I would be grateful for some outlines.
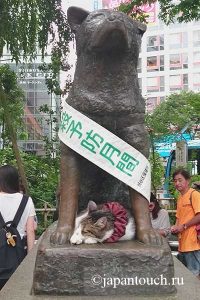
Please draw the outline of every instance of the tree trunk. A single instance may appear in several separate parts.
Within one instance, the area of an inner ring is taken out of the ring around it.
[[[25,172],[24,166],[22,161],[19,149],[17,142],[17,136],[16,131],[11,121],[12,119],[10,115],[9,111],[6,110],[6,102],[7,102],[5,94],[1,91],[0,96],[0,100],[4,109],[4,117],[5,125],[7,128],[10,138],[12,144],[13,150],[16,160],[18,168],[18,170],[21,180],[23,187],[24,185],[25,193],[28,193],[28,182],[26,177]]]

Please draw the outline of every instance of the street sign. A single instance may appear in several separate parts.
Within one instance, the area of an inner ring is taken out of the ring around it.
[[[176,167],[181,166],[186,166],[188,161],[188,146],[186,141],[184,140],[180,141],[177,141],[176,144]]]

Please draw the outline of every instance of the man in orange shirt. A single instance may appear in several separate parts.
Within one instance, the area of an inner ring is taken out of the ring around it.
[[[173,174],[173,179],[175,187],[180,193],[177,204],[176,222],[174,226],[171,227],[171,232],[179,235],[179,251],[182,255],[184,260],[187,267],[192,273],[200,278],[200,242],[197,237],[196,224],[200,224],[200,193],[189,187],[190,179],[190,174],[186,170],[182,169],[177,169]],[[192,200],[192,205],[190,199],[190,195]]]

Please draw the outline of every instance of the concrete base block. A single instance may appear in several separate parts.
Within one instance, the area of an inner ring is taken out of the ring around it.
[[[34,273],[33,286],[33,293],[36,295],[78,295],[97,296],[108,295],[161,295],[172,294],[176,292],[175,283],[173,282],[174,272],[174,265],[170,249],[167,243],[162,247],[147,246],[136,241],[87,245],[78,245],[52,246],[49,241],[50,235],[54,229],[55,224],[46,231],[46,233],[41,241],[38,249]]]
[[[124,300],[189,300],[187,299],[195,300],[199,300],[200,290],[200,283],[198,279],[179,261],[174,257],[173,257],[175,269],[175,282],[177,290],[177,294],[165,295],[152,295],[142,296],[138,295],[116,296],[117,295],[109,296],[69,296],[65,295],[61,296],[45,295],[33,295],[32,291],[33,279],[33,275],[37,250],[40,241],[38,241],[34,248],[28,255],[21,264],[16,271],[11,277],[7,283],[4,287],[0,292],[0,300],[19,300],[23,299],[28,300],[89,300],[87,299],[96,300],[117,300],[115,299]],[[54,272],[54,277],[58,276]]]

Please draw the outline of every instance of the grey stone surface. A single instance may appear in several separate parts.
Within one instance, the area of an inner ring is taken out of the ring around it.
[[[173,261],[170,249],[167,243],[161,247],[145,245],[136,241],[132,241],[113,243],[108,243],[88,245],[86,244],[79,245],[51,246],[49,242],[52,231],[54,226],[50,226],[46,233],[39,246],[34,274],[33,290],[35,294],[66,295],[88,295],[92,296],[109,295],[154,295],[176,293],[175,286],[170,284],[174,275]]]
[[[200,290],[200,281],[188,270],[174,257],[175,273],[175,278],[179,279],[180,283],[183,279],[183,284],[179,284],[176,281],[177,295],[165,296],[166,295],[158,296],[153,295],[151,296],[100,296],[99,297],[93,296],[50,296],[48,295],[36,296],[31,293],[33,278],[33,270],[34,270],[36,254],[38,245],[37,244],[31,252],[22,263],[17,270],[13,275],[8,282],[0,292],[0,299],[3,300],[68,300],[85,300],[89,299],[94,300],[111,300],[115,299],[130,300],[191,300],[199,300]],[[55,278],[58,274],[54,274]]]

